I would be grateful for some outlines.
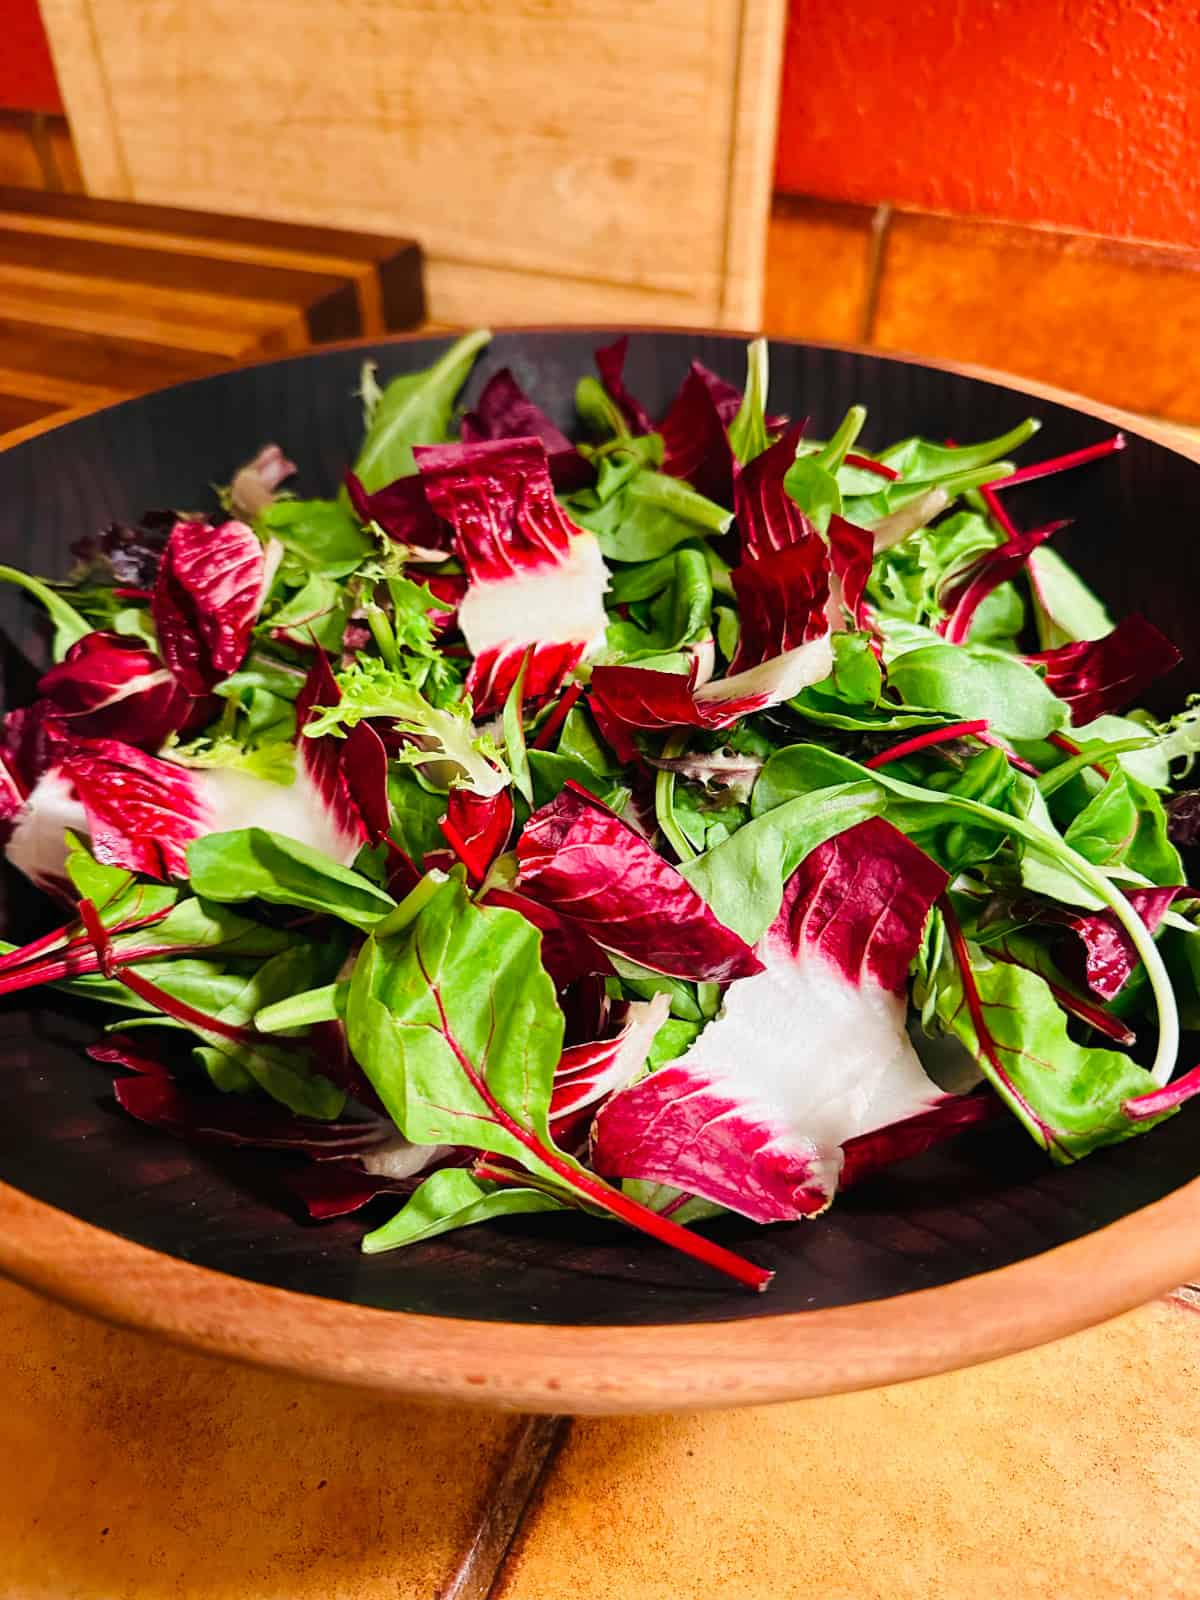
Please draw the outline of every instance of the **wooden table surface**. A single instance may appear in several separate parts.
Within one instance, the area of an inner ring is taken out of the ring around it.
[[[225,1363],[96,1322],[0,1279],[0,1600],[561,1600],[812,1600],[1088,1600],[1191,1600],[1200,1590],[1200,1295],[1187,1290],[1051,1346],[964,1371],[865,1393],[700,1416],[570,1420],[427,1407]]]

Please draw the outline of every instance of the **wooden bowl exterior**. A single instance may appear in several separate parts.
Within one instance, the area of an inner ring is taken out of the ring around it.
[[[318,1230],[297,1225],[281,1212],[272,1161],[245,1155],[214,1159],[116,1116],[102,1071],[82,1056],[96,1016],[51,995],[8,1001],[1,1033],[0,1271],[101,1316],[242,1359],[404,1393],[528,1409],[613,1412],[746,1404],[879,1384],[967,1364],[1063,1335],[1124,1310],[1185,1279],[1200,1267],[1200,1182],[1193,1113],[1072,1169],[1053,1169],[1015,1126],[972,1135],[854,1190],[818,1223],[766,1230],[729,1220],[719,1235],[778,1271],[769,1296],[749,1297],[641,1240],[574,1216],[533,1219],[468,1231],[392,1257],[361,1258],[354,1218]],[[301,493],[329,492],[354,446],[359,421],[353,392],[362,358],[378,360],[382,376],[424,365],[442,341],[406,339],[330,350],[219,375],[86,416],[0,453],[0,560],[50,573],[63,569],[69,542],[103,522],[161,504],[196,505],[266,438],[278,439],[302,465]],[[1062,546],[1119,610],[1144,610],[1178,641],[1188,658],[1163,691],[1169,702],[1200,680],[1200,635],[1189,625],[1199,577],[1191,521],[1200,498],[1200,465],[1143,434],[1099,469],[1013,491],[1013,510],[1029,521],[1068,510],[1077,518]],[[916,430],[973,438],[1000,432],[1030,410],[1044,417],[1044,453],[1077,448],[1111,432],[1114,413],[989,376],[853,351],[779,343],[772,347],[772,401],[826,431],[853,400],[869,405],[875,442]],[[499,335],[468,391],[504,364],[565,424],[575,381],[606,332],[530,330]],[[738,380],[743,346],[729,336],[643,332],[631,341],[630,386],[661,408],[693,356]],[[27,693],[38,642],[21,605],[0,594],[9,704]],[[6,914],[22,916],[23,891],[6,884]]]

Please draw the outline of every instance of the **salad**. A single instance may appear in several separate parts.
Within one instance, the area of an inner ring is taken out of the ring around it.
[[[118,1011],[89,1053],[116,1070],[115,1101],[133,1118],[184,1140],[271,1152],[285,1199],[316,1220],[374,1208],[363,1248],[383,1252],[488,1218],[575,1208],[624,1223],[756,1290],[771,1275],[695,1226],[728,1211],[764,1224],[819,1217],[843,1188],[972,1127],[1011,1116],[1058,1163],[1149,1131],[1200,1089],[1200,1067],[1176,1075],[1180,1028],[1200,1018],[1200,906],[1178,853],[1200,834],[1200,790],[1178,789],[1200,747],[1200,705],[1164,722],[1131,706],[1180,656],[1146,619],[1113,620],[1054,549],[1059,527],[1018,525],[1011,488],[1059,472],[1064,515],[1074,473],[1114,473],[1123,437],[1039,461],[1032,418],[983,443],[906,438],[881,449],[856,406],[827,440],[769,408],[767,344],[749,345],[744,391],[693,362],[664,417],[653,418],[624,380],[625,339],[602,349],[577,388],[577,438],[568,438],[504,369],[459,416],[457,396],[490,335],[477,331],[418,373],[363,378],[364,441],[334,499],[299,498],[283,447],[267,444],[204,509],[177,508],[83,537],[63,582],[0,570],[45,609],[54,657],[32,704],[8,711],[0,735],[0,809],[9,860],[59,903],[58,924],[24,945],[0,945],[0,994],[50,984]]]

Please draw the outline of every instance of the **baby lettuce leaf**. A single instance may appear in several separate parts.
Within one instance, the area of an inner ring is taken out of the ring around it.
[[[364,1237],[361,1244],[365,1253],[373,1254],[424,1241],[453,1230],[496,1217],[564,1209],[565,1203],[540,1189],[483,1183],[464,1168],[447,1168],[435,1172],[425,1179],[396,1216]]]
[[[1071,820],[1064,833],[1065,842],[1094,864],[1108,870],[1121,866],[1160,886],[1178,886],[1185,876],[1179,854],[1168,838],[1166,813],[1158,794],[1122,770],[1114,771],[1101,791]]]
[[[188,872],[193,890],[210,900],[231,905],[257,899],[333,916],[361,930],[368,930],[395,908],[394,899],[363,876],[339,865],[317,850],[264,829],[250,828],[206,836],[194,842],[188,853]]]
[[[887,797],[870,783],[849,781],[799,794],[749,821],[728,838],[681,868],[683,875],[723,922],[750,943],[757,941],[778,915],[785,883],[802,860],[817,846],[882,811]]]
[[[1100,639],[1112,631],[1114,624],[1105,606],[1087,587],[1060,555],[1051,548],[1043,548],[1034,552],[1029,561],[1028,575],[1039,642],[1042,650],[1050,650],[1075,641]]]
[[[992,1085],[1054,1161],[1067,1164],[1102,1146],[1119,1142],[1144,1130],[1152,1122],[1131,1120],[1122,1110],[1127,1101],[1152,1091],[1155,1082],[1146,1070],[1119,1052],[1077,1045],[1068,1035],[1067,1018],[1042,977],[1017,965],[992,961],[977,947],[969,944],[951,921],[951,935],[937,979],[936,1020],[970,1050]],[[925,981],[919,974],[913,993],[919,1008],[925,997]]]
[[[352,471],[368,494],[398,479],[412,475],[416,469],[411,447],[417,444],[433,444],[449,441],[455,400],[480,350],[490,342],[491,334],[486,330],[477,330],[458,339],[426,370],[394,377],[375,398],[368,417],[366,435]]]
[[[733,523],[732,513],[699,493],[684,481],[664,473],[642,470],[633,475],[624,487],[600,504],[589,490],[571,498],[567,505],[574,520],[597,535],[604,557],[623,562],[639,562],[659,559],[687,540],[724,534]]]
[[[1035,672],[1014,657],[982,645],[959,646],[936,644],[906,652],[891,664],[888,677],[889,687],[909,705],[938,710],[958,718],[985,718],[995,734],[1015,740],[1035,740],[1067,725],[1068,710]]]
[[[356,570],[376,549],[375,543],[361,528],[351,511],[337,500],[277,500],[256,517],[255,529],[263,539],[276,539],[285,549],[287,574],[295,573],[294,582],[301,576],[331,580],[343,579]]]

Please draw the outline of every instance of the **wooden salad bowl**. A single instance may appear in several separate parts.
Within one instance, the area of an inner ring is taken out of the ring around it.
[[[0,1028],[0,1270],[41,1291],[113,1321],[243,1360],[405,1394],[533,1410],[627,1412],[750,1404],[888,1383],[988,1359],[1073,1332],[1140,1303],[1200,1271],[1200,1112],[1193,1105],[1146,1137],[1101,1151],[1073,1168],[1054,1168],[1014,1121],[968,1134],[848,1191],[821,1220],[765,1229],[730,1218],[713,1234],[777,1273],[769,1294],[753,1296],[645,1239],[570,1213],[467,1229],[396,1254],[360,1254],[361,1217],[315,1227],[298,1224],[281,1205],[275,1156],[195,1150],[117,1114],[105,1072],[83,1055],[99,1028],[98,1012],[42,990],[6,1000]],[[218,374],[80,417],[0,451],[0,561],[51,575],[65,570],[72,541],[113,519],[134,519],[149,506],[199,507],[262,442],[276,439],[301,466],[300,493],[332,492],[358,441],[358,368],[374,358],[383,377],[426,365],[445,340],[403,339],[335,348]],[[1012,491],[1026,524],[1071,515],[1059,545],[1117,611],[1148,614],[1186,653],[1158,703],[1177,705],[1200,678],[1199,463],[1141,431],[1101,466]],[[1113,412],[987,375],[860,351],[777,342],[771,348],[771,404],[826,432],[855,400],[870,408],[866,439],[877,444],[913,432],[966,440],[996,435],[1030,412],[1043,418],[1039,454],[1069,452],[1112,433]],[[574,384],[612,330],[530,330],[499,334],[472,376],[468,398],[503,364],[563,426],[571,421]],[[661,410],[693,357],[740,383],[744,341],[728,335],[641,331],[631,339],[627,381]],[[0,594],[8,705],[30,696],[42,647],[31,613],[8,588]],[[29,893],[5,872],[5,926],[26,917]]]

